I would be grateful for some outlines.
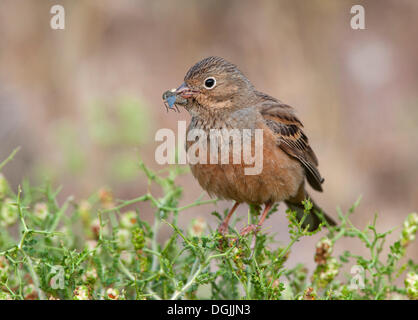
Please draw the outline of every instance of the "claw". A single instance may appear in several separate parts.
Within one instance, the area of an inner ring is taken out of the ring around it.
[[[256,233],[260,230],[260,226],[259,225],[251,224],[241,230],[240,234],[241,236],[245,236],[250,233],[252,232]]]
[[[222,235],[223,235],[227,232],[228,228],[228,224],[224,222],[218,227],[218,232]]]
[[[252,232],[255,234],[259,231],[261,227],[260,225],[252,224],[244,228],[240,231],[240,236],[245,236]],[[235,238],[231,241],[234,243],[238,243],[239,239],[240,238]],[[254,246],[254,242],[253,240],[253,245],[251,246]]]

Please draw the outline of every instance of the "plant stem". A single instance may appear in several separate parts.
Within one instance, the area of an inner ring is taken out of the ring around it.
[[[46,298],[45,294],[40,287],[39,279],[33,267],[33,264],[31,258],[22,250],[21,250],[28,262],[28,265],[29,269],[33,282],[34,285],[38,293],[39,299],[42,300],[46,300]]]
[[[5,160],[0,163],[0,171],[2,170],[5,165],[13,159],[16,154],[20,149],[22,147],[19,147],[15,148],[12,152]]]
[[[201,263],[196,271],[189,280],[183,287],[180,291],[175,291],[170,300],[177,300],[180,296],[184,294],[184,292],[188,290],[189,287],[193,285],[194,282],[197,277],[201,272],[203,268]],[[196,261],[195,264],[197,261],[196,259]]]

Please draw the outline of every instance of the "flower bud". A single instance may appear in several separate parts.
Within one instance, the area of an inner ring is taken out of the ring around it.
[[[195,237],[201,237],[203,234],[207,226],[207,225],[206,221],[202,218],[198,218],[196,219],[192,219],[191,223],[189,226],[188,232],[190,236]]]
[[[73,293],[73,300],[88,300],[91,298],[90,295],[90,291],[87,285],[81,285],[77,287],[76,288]]]
[[[112,300],[120,300],[120,291],[118,289],[110,288],[108,290],[107,288],[106,295],[107,299]]]
[[[136,212],[132,211],[128,211],[122,215],[120,221],[120,225],[122,228],[131,229],[137,226],[137,216]]]
[[[418,274],[414,272],[409,272],[406,277],[405,280],[405,285],[407,294],[410,299],[414,300],[418,300]]]
[[[34,215],[41,220],[45,220],[48,215],[48,207],[46,203],[37,203],[35,206],[34,211]]]
[[[331,240],[325,237],[326,238],[322,238],[317,244],[316,247],[316,251],[314,259],[317,264],[321,265],[325,264],[327,260],[330,256],[332,252],[333,248],[333,246]]]
[[[416,213],[411,213],[411,215],[410,213],[405,221],[404,220],[401,236],[401,245],[405,247],[406,246],[411,242],[415,240],[416,235],[418,228],[418,214]]]
[[[302,297],[301,295],[298,299],[299,300],[316,300],[317,296],[316,292],[315,292],[314,288],[310,287],[306,288]]]
[[[340,266],[341,266],[335,258],[332,257],[327,259],[325,264],[319,265],[317,267],[315,271],[314,270],[313,281],[317,282],[318,287],[323,288],[325,287],[338,275]]]
[[[114,207],[113,196],[112,192],[109,190],[105,188],[101,188],[98,193],[99,199],[103,207],[103,208],[108,209]]]
[[[6,199],[4,202],[0,212],[0,223],[3,227],[7,227],[14,224],[17,221],[18,217],[18,209],[16,206],[14,201],[10,199]]]
[[[116,232],[115,236],[117,244],[120,249],[126,249],[129,245],[131,241],[131,234],[128,230],[124,229],[120,229]]]
[[[83,278],[82,278],[85,283],[94,284],[96,281],[98,276],[96,268],[92,267],[88,267],[88,268],[84,274],[83,273]]]

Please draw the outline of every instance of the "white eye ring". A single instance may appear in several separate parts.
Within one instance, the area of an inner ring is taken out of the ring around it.
[[[209,90],[213,89],[216,85],[216,79],[213,77],[209,77],[205,79],[203,84],[205,88]],[[213,80],[213,82],[212,86],[208,86],[207,83],[208,80]]]

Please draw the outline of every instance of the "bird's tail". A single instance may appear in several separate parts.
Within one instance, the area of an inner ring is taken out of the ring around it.
[[[308,231],[313,231],[317,230],[320,224],[323,220],[320,217],[321,214],[323,217],[330,226],[335,226],[336,222],[331,218],[311,199],[307,193],[305,198],[309,198],[313,206],[311,212],[307,215],[301,227],[305,228],[309,225]],[[296,216],[299,221],[301,220],[304,214],[304,209],[305,209],[304,205],[300,202],[286,201],[286,204],[290,210],[296,211]]]

